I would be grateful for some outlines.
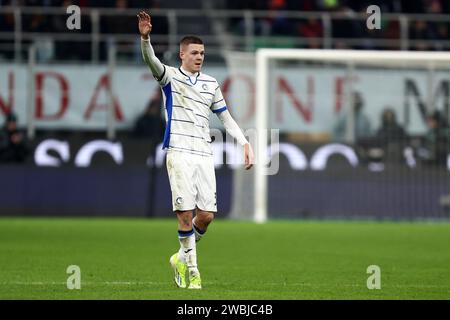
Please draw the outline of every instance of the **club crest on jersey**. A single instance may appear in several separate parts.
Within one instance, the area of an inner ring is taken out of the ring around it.
[[[208,88],[207,84],[203,84],[202,87],[203,90],[207,90]]]
[[[181,197],[177,197],[176,199],[176,203],[179,205],[181,205],[183,202],[183,198]]]

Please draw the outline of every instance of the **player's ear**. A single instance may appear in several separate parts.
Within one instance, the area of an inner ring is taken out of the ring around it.
[[[179,54],[180,59],[183,60],[184,54],[183,45],[180,45],[180,49]]]

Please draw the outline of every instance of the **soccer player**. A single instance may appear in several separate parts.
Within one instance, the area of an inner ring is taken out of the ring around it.
[[[178,219],[178,235],[180,246],[179,251],[170,257],[170,263],[175,273],[175,282],[179,288],[186,288],[189,281],[188,289],[201,289],[201,279],[197,264],[196,242],[203,237],[217,210],[216,199],[216,183],[209,125],[210,110],[216,114],[223,123],[227,132],[237,140],[244,150],[245,169],[249,170],[253,166],[254,157],[252,149],[239,127],[229,113],[217,80],[212,77],[200,72],[204,61],[205,50],[202,40],[195,36],[186,36],[180,42],[180,52],[181,66],[177,68],[162,64],[155,54],[150,41],[150,35],[152,28],[150,15],[142,11],[137,15],[141,40],[143,59],[162,89],[166,115],[166,127],[163,144],[163,148],[167,149],[166,164],[171,188],[173,209]]]

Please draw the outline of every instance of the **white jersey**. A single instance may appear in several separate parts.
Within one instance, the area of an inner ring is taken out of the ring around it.
[[[194,76],[190,76],[184,72],[181,68],[176,68],[164,65],[164,70],[162,75],[157,80],[162,88],[164,105],[166,116],[166,127],[163,144],[163,148],[171,150],[195,154],[205,156],[212,156],[211,140],[210,133],[209,122],[210,110],[214,113],[220,113],[227,109],[220,87],[216,79],[203,73],[198,73]]]

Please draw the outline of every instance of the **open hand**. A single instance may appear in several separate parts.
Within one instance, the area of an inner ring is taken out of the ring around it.
[[[147,39],[152,29],[151,20],[150,16],[146,13],[146,12],[142,11],[136,16],[138,17],[138,21],[139,31],[142,37],[142,38]]]

